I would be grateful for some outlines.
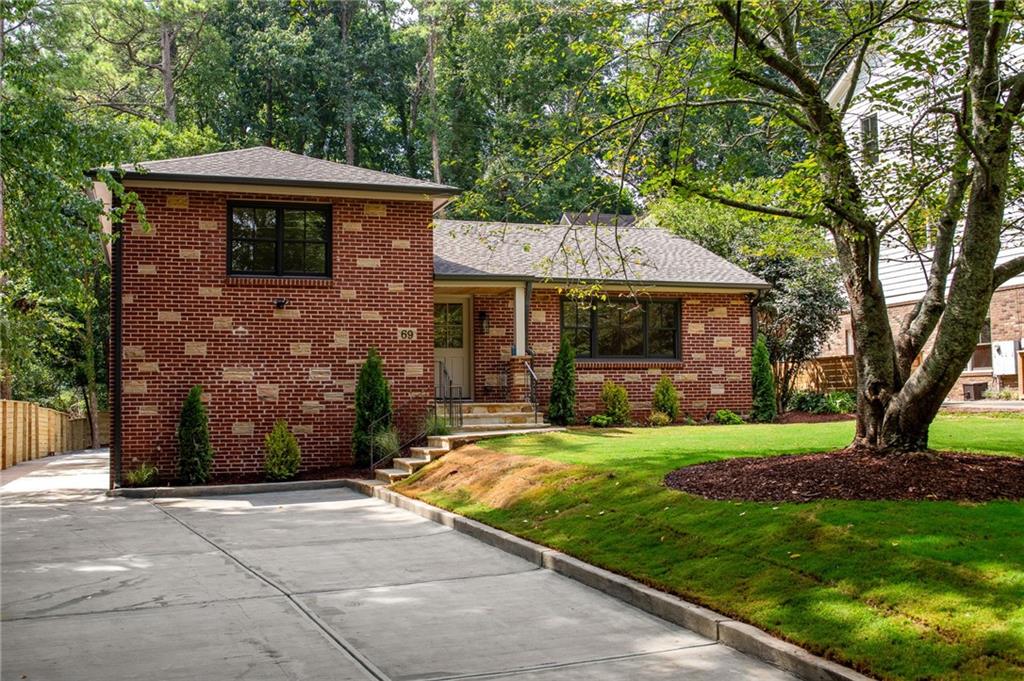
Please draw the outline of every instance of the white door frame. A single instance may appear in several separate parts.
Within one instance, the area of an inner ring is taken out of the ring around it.
[[[435,294],[433,303],[464,303],[463,323],[464,329],[464,341],[463,346],[466,381],[467,385],[463,386],[463,396],[466,401],[472,401],[474,389],[474,328],[473,295],[443,295]],[[437,356],[435,348],[434,368],[436,373]],[[435,378],[435,390],[436,388],[436,376]]]

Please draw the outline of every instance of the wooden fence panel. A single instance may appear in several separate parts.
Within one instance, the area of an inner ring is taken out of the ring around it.
[[[72,417],[68,414],[23,401],[0,400],[0,468],[6,469],[18,463],[58,453],[91,448],[91,437],[88,420],[83,417]],[[101,447],[110,444],[110,413],[100,412]]]
[[[856,370],[852,356],[818,358],[809,362],[801,369],[797,376],[794,385],[795,389],[822,393],[839,390],[850,391],[856,391]]]

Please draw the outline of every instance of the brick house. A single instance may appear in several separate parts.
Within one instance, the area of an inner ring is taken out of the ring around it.
[[[527,365],[539,379],[536,393],[544,407],[560,336],[567,333],[578,349],[579,413],[594,414],[602,381],[612,378],[628,388],[638,418],[647,411],[654,383],[664,373],[676,383],[685,412],[697,417],[722,407],[745,413],[750,407],[751,301],[765,283],[689,242],[653,228],[580,228],[571,241],[588,244],[572,256],[562,240],[574,227],[474,223],[433,219],[434,212],[456,192],[451,187],[260,147],[142,164],[123,174],[123,183],[145,206],[148,230],[132,215],[117,226],[113,250],[111,388],[113,418],[112,485],[119,484],[123,472],[149,461],[167,478],[175,469],[175,429],[183,399],[192,385],[203,385],[210,417],[215,475],[261,471],[263,439],[276,419],[285,418],[300,441],[306,470],[350,464],[356,374],[370,347],[379,349],[393,391],[397,424],[405,432],[416,430],[434,399],[440,373],[446,375],[466,402],[521,402],[530,396]],[[599,283],[607,300],[591,306],[561,295],[569,283]]]

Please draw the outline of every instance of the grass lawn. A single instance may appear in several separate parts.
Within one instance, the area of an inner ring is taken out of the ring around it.
[[[845,446],[853,436],[853,422],[813,424],[580,431],[490,440],[481,446],[491,451],[556,461],[539,480],[531,480],[496,506],[480,503],[481,490],[504,482],[498,477],[478,485],[447,484],[443,491],[420,483],[434,465],[399,486],[402,491],[674,593],[753,624],[865,672],[887,679],[1024,679],[1024,503],[880,502],[828,501],[798,504],[710,501],[663,487],[662,476],[677,467],[728,457],[821,451]],[[931,445],[937,449],[1024,455],[1024,417],[940,416],[931,430]]]

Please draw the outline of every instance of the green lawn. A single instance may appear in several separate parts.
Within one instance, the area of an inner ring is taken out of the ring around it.
[[[852,422],[813,424],[582,431],[490,440],[482,446],[493,451],[545,458],[569,465],[532,483],[504,509],[480,504],[466,487],[441,492],[416,486],[421,473],[404,486],[408,493],[672,592],[758,626],[873,675],[889,679],[1024,679],[1024,503],[878,502],[825,501],[808,504],[777,504],[711,501],[666,489],[662,477],[676,467],[726,457],[819,451],[841,447],[851,441]],[[933,448],[1024,455],[1024,419],[974,416],[941,416],[931,431]]]

